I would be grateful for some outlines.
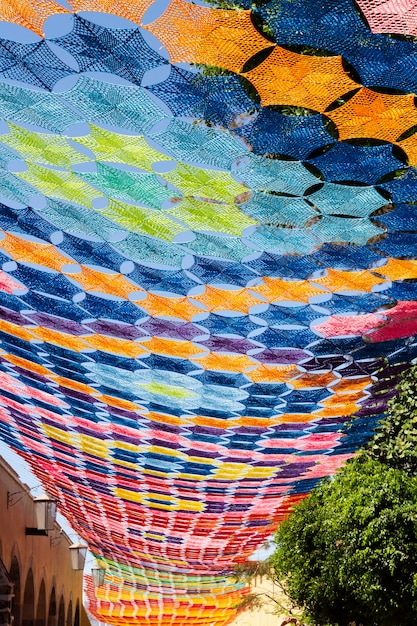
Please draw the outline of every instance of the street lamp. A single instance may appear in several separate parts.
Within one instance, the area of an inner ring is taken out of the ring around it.
[[[56,500],[47,494],[44,493],[33,499],[36,522],[36,527],[26,527],[26,535],[41,535],[48,536],[48,530],[53,530],[56,516]]]
[[[97,562],[95,567],[91,569],[91,572],[93,583],[95,587],[99,587],[103,585],[104,581],[105,573],[105,568],[101,567]]]
[[[44,493],[34,498],[35,513],[37,526],[38,530],[53,530],[56,516],[56,500],[45,493]]]
[[[87,546],[86,546],[78,542],[73,544],[69,547],[71,558],[71,564],[73,570],[83,570],[85,562],[87,550]]]

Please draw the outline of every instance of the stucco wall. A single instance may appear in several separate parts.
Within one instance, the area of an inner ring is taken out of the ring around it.
[[[9,465],[0,457],[0,557],[15,585],[14,614],[14,626],[83,626],[89,621],[82,606],[82,572],[73,570],[71,566],[69,546],[72,542],[56,523],[54,530],[48,531],[48,536],[29,536],[25,534],[26,527],[36,527],[33,499],[27,488],[19,480],[17,475]]]

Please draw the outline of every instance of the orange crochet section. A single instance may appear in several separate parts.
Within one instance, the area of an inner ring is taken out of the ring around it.
[[[386,264],[375,269],[374,272],[392,281],[411,279],[417,279],[417,261],[415,260],[400,259],[394,258],[388,258]]]
[[[163,317],[172,317],[188,321],[191,321],[192,317],[197,314],[202,312],[202,309],[194,305],[185,297],[166,297],[151,293],[147,293],[146,298],[139,301],[137,305],[147,313],[152,316]]]
[[[89,291],[103,293],[118,297],[124,299],[128,299],[130,294],[144,291],[129,280],[123,275],[119,273],[106,273],[95,270],[86,266],[81,265],[75,267],[73,272],[70,267],[69,270],[62,272],[67,276],[81,285],[84,290]]]
[[[201,303],[210,311],[216,311],[226,310],[237,311],[243,313],[248,314],[250,307],[262,303],[261,299],[250,293],[247,289],[233,290],[227,290],[207,285],[203,294],[197,296],[192,296],[192,300]]]
[[[69,11],[53,0],[38,0],[34,1],[26,0],[0,0],[0,11],[1,21],[7,21],[29,29],[43,37],[43,26],[46,19],[52,15],[59,13],[69,13]]]
[[[151,32],[162,42],[169,52],[171,62],[188,62],[216,66],[237,72],[241,70],[246,61],[258,52],[272,45],[253,26],[250,15],[251,11],[214,9],[199,6],[180,0],[172,0],[163,15],[146,28]]]
[[[206,370],[215,371],[234,372],[239,373],[246,372],[258,364],[249,357],[250,356],[235,354],[236,355],[222,353],[221,355],[211,352],[207,355],[202,357],[197,357],[193,360],[197,362]]]
[[[347,92],[360,86],[344,72],[341,56],[324,57],[312,56],[295,53],[277,46],[264,62],[243,75],[253,84],[261,98],[263,106],[284,104],[303,107],[323,112],[336,99]]]
[[[371,292],[373,287],[384,282],[384,280],[379,278],[367,270],[359,271],[353,271],[335,270],[328,268],[325,276],[314,280],[314,284],[321,285],[333,293],[352,291]]]
[[[316,286],[312,286],[307,280],[294,281],[265,277],[264,276],[262,285],[251,287],[251,291],[255,292],[264,298],[269,302],[287,301],[296,302],[307,302],[311,297],[325,293],[325,290],[321,289]]]
[[[0,240],[0,249],[11,257],[15,261],[21,261],[27,263],[31,263],[47,267],[56,271],[60,271],[64,266],[75,263],[72,259],[62,254],[53,244],[37,243],[29,241],[21,237],[18,237],[8,232],[0,231],[4,238]]]
[[[153,4],[154,0],[68,0],[73,12],[88,11],[93,11],[114,14],[139,24],[140,24],[142,18],[149,7]]]
[[[395,142],[405,131],[417,124],[417,110],[414,104],[414,94],[398,95],[379,94],[363,86],[353,97],[340,107],[326,114],[336,125],[339,132],[339,140],[358,138],[373,138],[391,142]]]

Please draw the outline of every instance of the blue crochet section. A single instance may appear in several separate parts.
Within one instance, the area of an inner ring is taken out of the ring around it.
[[[56,133],[60,133],[70,125],[86,119],[60,98],[58,94],[36,91],[15,85],[4,83],[0,83],[0,118],[9,121],[34,125]]]
[[[189,271],[191,273],[204,283],[209,284],[233,284],[245,287],[249,281],[256,279],[257,274],[245,266],[237,263],[225,261],[218,259],[211,259],[195,256],[193,264]]]
[[[237,75],[223,76],[207,76],[196,74],[175,66],[171,66],[170,76],[160,83],[147,87],[147,89],[163,101],[176,117],[190,117],[203,120],[226,127],[238,123],[240,118],[244,119],[260,108],[246,93],[242,86],[241,80]]]
[[[350,245],[341,246],[330,243],[326,243],[311,256],[320,268],[330,268],[340,270],[361,270],[370,269],[381,263],[381,255],[373,251],[369,246],[361,247]]]
[[[174,118],[170,122],[166,130],[151,134],[151,137],[175,158],[187,162],[200,165],[209,165],[228,170],[237,159],[248,152],[244,145],[229,133],[202,125],[198,126],[188,122]]]
[[[390,257],[398,258],[417,259],[417,234],[411,233],[398,232],[396,233],[388,233],[385,238],[374,246],[381,254]],[[383,273],[383,269],[382,267],[381,273]]]
[[[286,155],[299,159],[306,159],[313,152],[320,148],[333,144],[335,140],[326,129],[324,116],[318,114],[312,115],[285,115],[272,109],[263,107],[253,121],[235,130],[235,133],[245,139],[257,155],[274,154]]]
[[[94,23],[78,15],[74,15],[73,30],[65,36],[53,39],[59,46],[71,54],[76,59],[80,72],[89,71],[110,72],[140,86],[145,71],[167,64],[167,60],[150,48],[143,38],[139,28],[129,29],[117,29],[104,27]]]
[[[372,185],[376,184],[378,180],[390,172],[405,166],[392,153],[392,145],[388,144],[372,146],[366,146],[354,145],[344,142],[339,142],[332,145],[324,154],[308,159],[308,162],[317,167],[328,181],[336,182],[341,181],[355,181]]]
[[[417,188],[417,168],[411,167],[406,169],[400,176],[391,181],[382,184],[381,187],[383,188],[391,194],[392,200],[395,203],[412,202],[416,200]]]
[[[240,237],[223,237],[204,233],[194,232],[195,239],[183,246],[187,248],[194,254],[231,260],[240,261],[245,257],[254,253],[253,247],[249,247],[244,243]]]
[[[368,186],[356,186],[325,182],[319,190],[307,196],[307,198],[317,209],[322,215],[331,216],[345,216],[362,218],[369,217],[373,212],[387,204],[386,200],[374,187]]]
[[[90,210],[83,206],[76,204],[67,202],[53,198],[48,198],[45,207],[36,209],[37,214],[47,220],[66,233],[75,235],[81,238],[85,237],[94,239],[100,241],[117,238],[124,230],[120,225],[115,223],[98,213]]]
[[[368,293],[361,295],[349,296],[338,294],[332,294],[332,298],[320,305],[327,310],[330,315],[353,314],[358,313],[362,314],[369,313],[382,309],[389,308],[397,304],[390,290],[389,297],[383,293]]]
[[[85,76],[80,76],[75,86],[63,94],[66,100],[83,115],[85,120],[102,125],[105,124],[140,133],[148,132],[157,122],[167,117],[146,92],[145,88],[115,84],[93,79]]]
[[[266,224],[291,226],[296,227],[302,227],[310,220],[318,216],[317,211],[303,198],[292,198],[259,192],[255,192],[248,201],[239,205],[239,208],[246,214],[260,222]]]
[[[282,0],[282,2],[270,2],[256,10],[271,28],[278,44],[308,46],[341,55],[348,60],[359,75],[363,85],[368,86],[388,87],[414,93],[417,88],[417,48],[414,42],[372,33],[362,18],[353,0],[302,0],[295,2],[291,0]]]
[[[285,307],[271,304],[267,310],[267,311],[258,314],[257,317],[269,326],[290,325],[299,325],[310,326],[311,323],[318,319],[322,318],[325,314],[320,308],[302,304],[298,306]]]
[[[232,167],[232,171],[236,177],[249,187],[257,191],[269,191],[297,196],[298,195],[303,195],[308,188],[320,183],[319,179],[308,171],[300,162],[293,161],[276,160],[250,154]]]
[[[402,231],[406,231],[417,232],[417,206],[411,204],[399,203],[398,202],[390,213],[384,214],[377,217],[377,220],[386,227],[389,232]]]
[[[255,259],[246,264],[262,276],[266,275],[276,278],[295,278],[303,280],[307,278],[321,268],[315,261],[313,256],[292,256],[284,257],[271,253],[265,252]]]
[[[24,43],[16,42],[0,38],[0,77],[14,80],[50,90],[58,80],[73,73],[72,69],[57,57],[45,41],[41,41],[36,43]]]

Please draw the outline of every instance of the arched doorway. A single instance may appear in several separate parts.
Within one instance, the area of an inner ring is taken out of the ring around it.
[[[53,587],[51,591],[49,606],[47,625],[48,626],[56,626],[57,609],[56,600],[55,588]]]
[[[74,626],[80,626],[80,613],[79,600],[77,600],[75,613],[74,618]]]
[[[65,607],[64,598],[65,597],[61,596],[59,605],[58,616],[58,626],[65,626]]]
[[[67,613],[66,626],[73,626],[73,613],[72,600],[70,600],[68,607]]]
[[[14,626],[21,626],[21,590],[20,573],[20,569],[18,561],[16,557],[17,556],[13,556],[10,569],[9,576],[11,580],[14,584],[14,596],[12,604],[12,612],[13,622]]]
[[[35,621],[36,626],[46,626],[46,617],[47,613],[46,602],[46,592],[44,580],[42,579],[39,592],[38,599],[36,614],[36,623]]]
[[[22,613],[22,626],[34,626],[35,612],[35,605],[34,582],[32,569],[29,569],[26,578],[23,600]]]
[[[0,624],[6,625],[10,625],[12,620],[11,613],[13,596],[14,586],[11,580],[8,572],[2,560],[0,558]]]

